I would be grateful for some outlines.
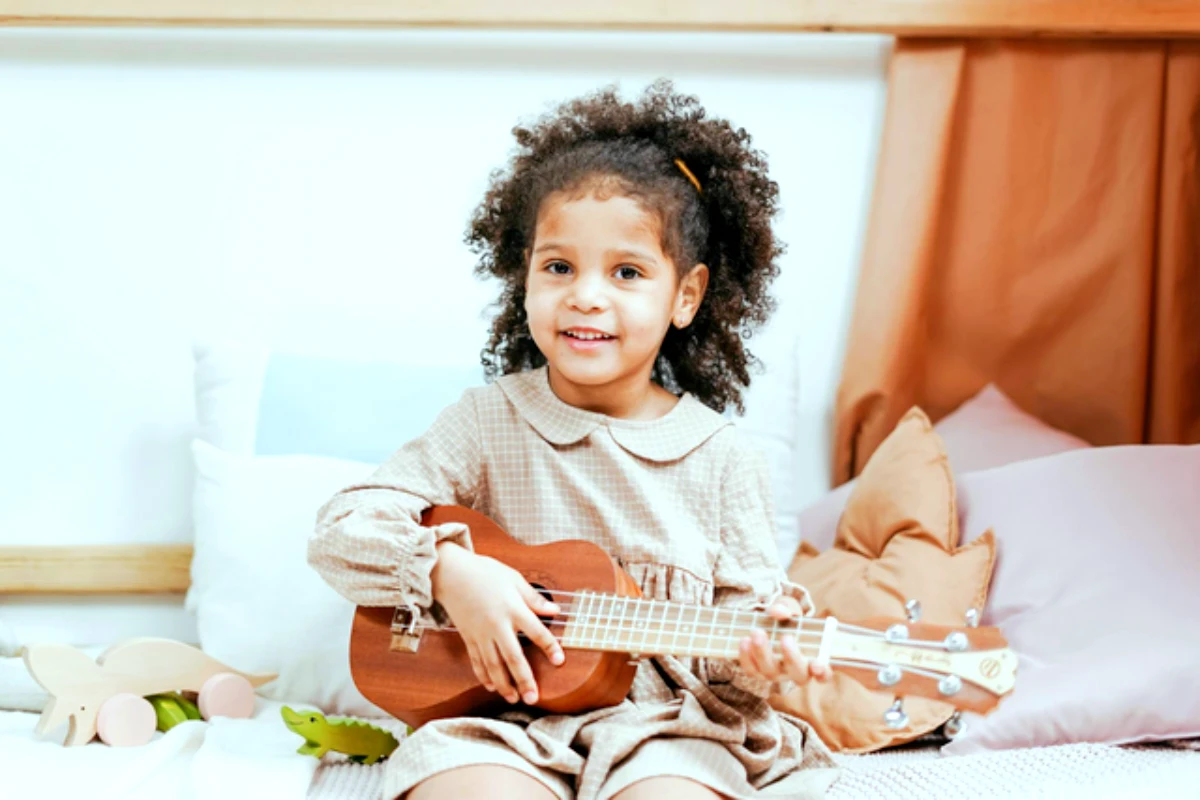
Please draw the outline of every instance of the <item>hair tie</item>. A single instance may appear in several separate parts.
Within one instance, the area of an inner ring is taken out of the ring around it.
[[[679,157],[674,159],[675,164],[683,174],[695,188],[698,193],[702,195],[703,193],[700,183],[696,177]]]

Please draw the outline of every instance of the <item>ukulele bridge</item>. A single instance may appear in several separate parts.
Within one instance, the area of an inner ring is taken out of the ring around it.
[[[418,628],[418,615],[409,607],[396,607],[390,627],[391,635],[389,650],[393,652],[399,652],[414,653],[418,650],[421,634]]]

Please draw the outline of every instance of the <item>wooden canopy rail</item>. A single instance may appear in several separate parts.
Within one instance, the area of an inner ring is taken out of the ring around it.
[[[564,2],[560,0],[255,0],[0,0],[0,26],[93,26],[106,25],[282,27],[432,27],[630,29],[696,31],[877,33],[911,37],[1044,36],[1097,37],[1191,37],[1200,35],[1200,4],[1194,0],[736,0],[605,0],[601,2]]]
[[[910,37],[1078,37],[1190,38],[1200,36],[1200,0],[737,0],[609,0],[587,3],[558,0],[205,0],[0,0],[0,26],[95,26],[399,28],[405,27],[648,30],[751,32],[829,32],[885,34]],[[70,547],[0,547],[0,595],[18,593],[53,594],[184,593],[189,585],[192,548],[186,544]]]

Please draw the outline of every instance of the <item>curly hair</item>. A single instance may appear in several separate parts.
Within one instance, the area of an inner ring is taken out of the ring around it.
[[[686,391],[719,412],[731,404],[743,412],[742,389],[750,385],[750,370],[758,362],[743,344],[776,308],[768,287],[779,271],[776,261],[784,249],[774,237],[770,222],[777,210],[778,186],[768,178],[765,156],[750,146],[750,135],[725,120],[710,118],[694,96],[678,94],[669,80],[652,83],[637,102],[622,102],[613,86],[567,102],[530,125],[513,128],[518,148],[507,168],[493,173],[487,195],[472,216],[465,241],[480,258],[474,272],[480,278],[496,277],[503,283],[488,344],[480,354],[487,378],[538,367],[547,363],[530,335],[524,307],[527,250],[531,248],[540,205],[551,192],[611,191],[629,196],[659,219],[663,248],[682,274],[698,263],[707,264],[710,274],[706,295],[690,327],[670,328],[661,346],[651,378],[672,392]],[[699,191],[674,160],[679,158],[700,184]]]

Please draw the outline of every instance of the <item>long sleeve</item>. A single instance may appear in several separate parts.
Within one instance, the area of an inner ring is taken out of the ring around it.
[[[448,538],[470,549],[471,543],[467,526],[455,523],[423,528],[419,523],[424,510],[434,505],[458,504],[472,507],[481,490],[483,449],[474,392],[470,389],[458,402],[442,411],[426,433],[401,447],[366,480],[341,490],[319,510],[315,529],[308,542],[308,563],[337,591],[355,604],[373,606],[407,606],[426,613],[433,603],[429,576],[437,558],[436,544]]]
[[[761,453],[743,444],[738,444],[725,472],[721,493],[721,549],[714,568],[714,605],[742,610],[763,609],[776,598],[785,593],[805,602],[804,589],[788,582],[778,560],[774,530],[773,504],[767,463]],[[736,661],[712,661],[706,666],[710,683],[731,683],[738,688],[764,698],[772,691],[772,681],[748,676]]]

